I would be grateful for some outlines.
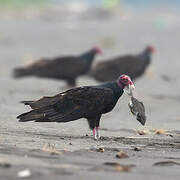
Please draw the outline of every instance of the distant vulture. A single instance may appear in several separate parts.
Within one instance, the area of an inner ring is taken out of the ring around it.
[[[97,64],[95,68],[90,72],[90,76],[94,77],[97,80],[102,82],[107,81],[112,81],[118,78],[120,74],[126,74],[128,75],[134,80],[142,75],[151,62],[151,55],[155,50],[153,47],[149,46],[147,46],[143,52],[137,55],[127,55],[116,57],[112,59],[106,60]]]
[[[90,70],[92,63],[95,58],[96,54],[100,54],[103,52],[97,47],[95,47],[89,51],[84,53],[79,56],[67,56],[54,58],[50,59],[46,58],[39,60],[36,62],[32,64],[27,66],[14,69],[14,70],[13,74],[15,78],[20,78],[29,76],[33,76],[43,78],[52,78],[57,79],[64,80],[71,86],[75,86],[76,84],[76,80],[78,76],[85,74]]]
[[[132,81],[129,76],[125,75],[121,75],[116,81],[109,82],[96,86],[87,86],[74,88],[58,94],[52,97],[44,97],[36,101],[23,101],[24,105],[28,105],[33,109],[30,111],[22,114],[17,117],[20,122],[32,121],[39,122],[59,122],[57,123],[73,121],[82,118],[86,118],[89,124],[90,129],[92,129],[94,138],[96,139],[100,137],[99,130],[100,119],[102,114],[110,112],[115,106],[118,100],[122,95],[126,88],[130,93],[134,89],[134,85]]]
[[[131,97],[130,101],[128,105],[133,115],[135,115],[137,120],[143,125],[145,125],[146,120],[145,109],[144,104],[137,99],[132,96]]]

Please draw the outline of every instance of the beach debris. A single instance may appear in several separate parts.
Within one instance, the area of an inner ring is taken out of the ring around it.
[[[129,158],[128,154],[125,152],[121,151],[116,154],[116,158],[122,159],[123,158]]]
[[[115,171],[124,172],[129,172],[131,169],[132,168],[126,165],[120,165],[116,167],[115,170]]]
[[[167,131],[163,129],[151,129],[147,130],[149,129],[145,129],[143,130],[137,130],[137,133],[140,135],[151,135],[149,134],[154,135],[164,135],[172,137],[174,136]]]
[[[155,166],[171,166],[176,165],[180,166],[180,162],[170,161],[159,161],[161,162],[157,162],[152,165]]]
[[[166,131],[162,129],[156,129],[154,132],[154,134],[159,134],[157,135],[166,134]]]
[[[134,96],[132,94],[131,97],[129,104],[128,102],[128,105],[130,109],[130,110],[135,117],[136,115],[136,119],[143,125],[145,125],[146,120],[145,109],[144,104],[136,98],[132,97]]]
[[[0,168],[10,168],[11,166],[11,164],[7,162],[3,161],[0,160]]]
[[[150,134],[150,131],[148,130],[137,130],[137,133],[140,135],[145,135]]]
[[[134,165],[125,165],[114,162],[105,162],[104,165],[113,167],[113,170],[120,172],[128,172],[134,167],[136,166]]]
[[[171,134],[170,133],[166,134],[166,135],[170,137],[175,137]]]
[[[97,152],[104,152],[105,151],[104,148],[101,147],[97,149]]]
[[[143,150],[139,147],[134,147],[134,149],[132,150],[137,151],[141,151]]]
[[[31,171],[28,169],[23,170],[18,172],[18,177],[20,178],[24,178],[32,176],[31,175]]]
[[[58,151],[55,147],[55,145],[50,145],[52,144],[48,143],[44,145],[42,149],[42,151],[47,152],[53,155],[62,154],[62,152]]]
[[[166,135],[172,137],[174,136],[167,131],[163,129],[156,129],[151,131],[155,133],[153,134],[162,135]]]

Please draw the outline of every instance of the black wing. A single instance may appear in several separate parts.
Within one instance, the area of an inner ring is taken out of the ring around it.
[[[84,117],[95,116],[101,114],[102,114],[104,108],[111,103],[113,98],[113,94],[112,90],[107,88],[89,87],[81,87],[77,88],[74,88],[59,94],[53,97],[45,97],[37,101],[24,101],[25,105],[30,105],[33,109],[32,111],[25,113],[24,113],[17,117],[20,121],[26,121],[49,122],[66,122],[75,120]]]
[[[102,62],[98,63],[94,69],[90,72],[90,75],[99,81],[112,81],[117,79],[121,74],[125,74],[129,75],[132,79],[134,79],[139,76],[143,74],[145,70],[146,66],[146,61],[140,60],[142,59],[138,56],[134,55],[125,55],[127,56],[123,56],[112,58],[114,59],[105,60]]]
[[[13,73],[14,73],[14,77],[18,78],[19,77],[30,76],[45,77],[61,79],[62,78],[75,77],[80,74],[83,73],[85,68],[86,68],[86,64],[82,60],[80,57],[72,56],[66,56],[64,57],[60,57],[49,59],[42,59],[29,65],[24,67],[16,68]]]

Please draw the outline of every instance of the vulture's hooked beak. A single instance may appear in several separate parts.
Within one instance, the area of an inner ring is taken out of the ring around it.
[[[124,88],[125,93],[129,95],[130,96],[132,96],[132,93],[135,88],[134,84],[132,84],[134,83],[130,84]]]

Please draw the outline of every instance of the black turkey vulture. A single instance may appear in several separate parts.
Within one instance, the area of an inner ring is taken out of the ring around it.
[[[135,115],[137,120],[143,125],[145,125],[146,120],[145,109],[144,104],[137,99],[132,96],[131,97],[130,101],[128,105],[133,115]]]
[[[112,81],[118,78],[120,74],[126,74],[128,75],[134,80],[143,74],[148,66],[151,62],[151,55],[154,51],[155,50],[153,47],[149,46],[147,46],[143,52],[137,55],[128,55],[116,57],[112,59],[106,60],[97,64],[95,68],[94,67],[90,73],[90,76],[94,77],[97,80],[103,82],[108,81]]]
[[[68,85],[73,86],[77,85],[76,84],[76,79],[77,77],[86,73],[90,70],[91,65],[97,54],[101,54],[102,52],[100,48],[96,47],[94,47],[89,51],[84,53],[79,56],[67,56],[54,58],[50,59],[46,58],[39,60],[36,62],[32,64],[27,66],[14,69],[13,74],[15,78],[20,78],[28,76],[34,76],[44,78],[50,78],[59,79],[67,81]]]
[[[94,138],[100,138],[99,131],[99,127],[100,119],[102,114],[110,112],[115,106],[118,100],[123,93],[126,88],[131,92],[134,88],[134,85],[129,76],[125,75],[121,75],[116,81],[111,82],[107,82],[103,84],[96,86],[87,86],[74,88],[58,94],[52,97],[44,97],[36,101],[23,101],[24,105],[28,105],[33,109],[30,111],[22,114],[17,117],[20,122],[32,121],[39,122],[67,122],[76,120],[82,118],[86,118],[89,124],[90,129],[92,129]]]

